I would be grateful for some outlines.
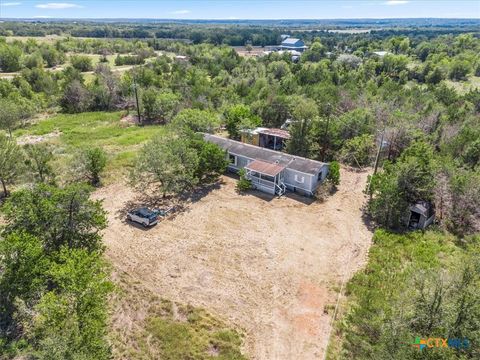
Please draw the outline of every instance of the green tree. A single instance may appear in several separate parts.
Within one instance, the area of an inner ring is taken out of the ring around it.
[[[3,72],[15,72],[21,69],[22,50],[18,47],[14,45],[0,44],[0,70]]]
[[[257,116],[252,113],[250,107],[242,104],[230,106],[225,112],[224,115],[226,123],[226,127],[230,138],[235,139],[240,139],[240,131],[244,129],[252,129],[257,127],[261,125],[261,119]]]
[[[107,161],[107,157],[105,153],[102,149],[98,148],[92,148],[84,151],[82,155],[82,163],[84,171],[84,175],[88,180],[92,186],[100,186],[100,176],[105,168]]]
[[[360,167],[370,165],[371,163],[375,148],[374,135],[365,134],[360,136],[355,137],[346,141],[341,151],[341,157],[344,162],[350,165]]]
[[[18,233],[25,232],[40,239],[47,252],[58,251],[62,246],[85,249],[91,252],[102,248],[100,231],[106,227],[106,217],[99,201],[90,200],[91,187],[81,184],[70,185],[62,189],[44,184],[40,184],[30,189],[25,189],[14,192],[8,199],[3,207],[4,216],[8,224],[6,228],[7,233]]]
[[[75,55],[70,58],[70,61],[73,67],[78,70],[82,72],[86,72],[91,71],[93,70],[93,66],[91,57],[84,55]]]
[[[66,86],[64,90],[62,98],[60,100],[60,104],[64,112],[69,113],[78,113],[87,111],[91,103],[91,95],[85,86],[78,80],[74,80]]]
[[[192,141],[192,147],[197,151],[198,157],[198,163],[195,175],[200,181],[207,181],[211,182],[217,180],[219,176],[226,171],[228,164],[225,151],[215,144],[207,142],[202,139]]]
[[[184,109],[176,115],[172,121],[172,126],[177,127],[186,127],[192,131],[195,132],[213,133],[214,130],[220,126],[220,120],[218,116],[214,113],[209,111],[196,109]]]
[[[25,150],[27,157],[26,164],[32,174],[34,178],[37,182],[46,183],[50,183],[54,181],[55,175],[51,163],[53,159],[53,153],[50,146],[45,144],[39,144],[35,145],[29,145],[25,146]]]
[[[179,99],[178,95],[168,91],[160,92],[153,88],[149,88],[142,93],[142,106],[144,115],[146,119],[151,120],[160,120],[164,122],[169,122],[175,114],[179,103]]]
[[[248,179],[246,175],[246,170],[242,168],[239,172],[239,177],[240,177],[236,185],[236,190],[241,193],[249,190],[253,187],[252,186],[251,180]]]
[[[340,183],[340,166],[338,162],[337,161],[333,161],[329,163],[329,171],[327,176],[327,180],[329,180],[334,186],[338,186]]]
[[[307,98],[295,97],[293,100],[294,103],[292,113],[294,122],[289,126],[290,138],[287,143],[286,147],[286,151],[291,154],[309,158],[312,148],[312,130],[314,122],[318,119],[318,108],[316,104],[313,100]]]
[[[148,143],[144,145],[136,161],[135,168],[132,174],[132,181],[135,186],[144,189],[150,185],[154,186],[165,197],[167,193],[178,194],[190,188],[198,182],[195,174],[197,170],[199,160],[195,150],[191,148],[188,140],[181,138],[176,138],[169,134],[155,137]]]
[[[419,201],[431,201],[433,198],[433,190],[435,186],[435,172],[433,158],[433,152],[430,146],[422,142],[416,142],[406,149],[395,164],[385,163],[382,172],[373,175],[369,180],[369,187],[372,197],[368,204],[369,212],[377,223],[388,228],[398,228],[402,226],[408,213],[408,206]]]
[[[22,117],[21,110],[17,104],[11,99],[5,98],[0,98],[0,129],[7,130],[11,138],[12,136],[12,130],[17,127]]]
[[[10,194],[7,189],[7,185],[15,183],[24,172],[24,168],[23,164],[24,156],[21,148],[17,145],[13,139],[9,138],[4,135],[0,134],[0,182],[2,186],[3,196],[6,197]]]
[[[465,80],[468,74],[471,70],[471,66],[470,65],[467,61],[459,60],[454,60],[451,66],[449,74],[450,79],[458,81],[463,80]]]
[[[311,145],[310,132],[312,125],[310,120],[298,120],[291,124],[289,128],[290,135],[290,139],[287,141],[286,148],[287,153],[304,157],[308,157],[310,153],[311,149]]]
[[[110,347],[107,341],[107,298],[112,289],[112,285],[108,279],[108,269],[106,264],[99,253],[90,253],[82,249],[71,249],[63,248],[57,256],[56,262],[52,264],[47,273],[51,282],[55,284],[54,290],[46,292],[35,307],[36,315],[32,323],[28,324],[30,329],[27,335],[36,346],[35,352],[42,358],[57,359],[111,359]]]

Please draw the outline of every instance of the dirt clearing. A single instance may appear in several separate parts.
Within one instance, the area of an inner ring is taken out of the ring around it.
[[[262,195],[238,195],[235,191],[235,180],[224,176],[221,186],[199,200],[187,205],[187,210],[172,219],[161,222],[154,228],[146,230],[127,224],[119,211],[136,196],[128,187],[117,184],[98,190],[94,197],[104,200],[104,207],[109,211],[109,226],[104,235],[108,256],[118,272],[127,273],[147,289],[164,298],[205,308],[246,332],[245,354],[254,359],[320,359],[326,347],[332,311],[326,311],[335,304],[340,283],[346,272],[350,275],[365,262],[372,235],[362,220],[361,208],[366,200],[362,192],[365,187],[367,174],[342,170],[339,191],[324,202],[309,202],[307,198],[297,197],[268,198]]]

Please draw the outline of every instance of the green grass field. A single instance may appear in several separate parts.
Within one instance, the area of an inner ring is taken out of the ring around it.
[[[446,80],[445,83],[449,86],[455,89],[459,94],[463,94],[467,93],[471,90],[478,89],[480,89],[480,77],[476,76],[469,76],[467,81],[458,81]]]
[[[25,138],[29,136],[43,136],[56,132],[61,134],[57,137],[46,138],[45,141],[55,146],[55,153],[59,155],[56,166],[60,172],[66,169],[75,156],[80,150],[95,147],[101,147],[108,155],[108,163],[105,172],[107,176],[106,183],[115,178],[130,168],[138,150],[143,144],[157,134],[163,133],[164,129],[160,126],[136,126],[121,121],[122,112],[93,112],[78,114],[64,114],[51,117],[32,125],[15,131],[15,137],[20,138]]]

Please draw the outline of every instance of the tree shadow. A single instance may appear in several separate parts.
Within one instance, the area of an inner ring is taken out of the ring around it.
[[[123,207],[116,211],[116,218],[121,220],[126,223],[137,225],[138,224],[128,221],[127,220],[127,213],[132,210],[144,207],[153,210],[165,211],[167,215],[159,216],[159,222],[166,220],[171,220],[180,214],[189,210],[191,204],[200,200],[206,196],[212,191],[221,187],[225,183],[219,179],[215,182],[198,186],[191,190],[178,195],[168,195],[164,197],[158,194],[146,192],[141,193],[135,196],[135,198],[125,203]],[[144,228],[139,223],[138,226],[144,230],[148,230],[150,228]]]
[[[366,207],[364,206],[360,209],[362,212],[362,221],[369,231],[374,232],[377,228],[378,227],[371,217],[371,215],[366,211]]]

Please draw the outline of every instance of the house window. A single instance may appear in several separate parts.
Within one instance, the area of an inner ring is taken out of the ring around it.
[[[229,154],[229,160],[230,164],[235,165],[237,165],[237,157],[235,155]]]
[[[323,177],[323,172],[321,171],[318,175],[318,181],[322,181]]]
[[[304,178],[305,180],[304,176],[300,176],[297,174],[296,173],[294,178],[296,182],[300,183],[304,183]]]

